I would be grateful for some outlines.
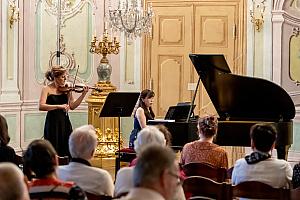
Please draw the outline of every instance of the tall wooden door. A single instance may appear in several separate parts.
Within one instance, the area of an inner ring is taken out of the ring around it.
[[[155,15],[153,26],[153,37],[144,41],[142,78],[143,88],[152,88],[156,94],[154,110],[158,117],[164,116],[169,106],[178,104],[178,102],[191,101],[194,92],[193,89],[197,83],[198,75],[189,59],[189,53],[215,54],[224,54],[233,72],[240,73],[244,72],[241,60],[244,58],[242,53],[237,60],[237,52],[243,52],[242,46],[244,37],[241,37],[243,33],[243,26],[241,23],[243,14],[243,0],[221,1],[217,0],[213,1],[193,1],[189,2],[185,1],[176,1],[166,0],[162,1],[152,1],[152,4]],[[215,113],[214,108],[204,90],[201,85],[197,96],[195,114],[211,113]],[[151,0],[146,1],[151,2]]]
[[[192,66],[189,65],[189,59],[187,55],[192,52],[192,26],[193,20],[192,16],[193,10],[192,6],[181,6],[163,7],[154,7],[155,17],[153,31],[153,36],[151,46],[151,60],[149,73],[150,73],[150,85],[156,94],[154,108],[156,115],[162,117],[166,112],[170,105],[175,105],[179,102],[186,101],[190,101],[191,92],[187,90],[188,83],[192,81],[191,77],[192,71]]]
[[[223,5],[218,5],[210,3],[202,4],[195,5],[195,43],[194,53],[211,54],[224,54],[232,72],[237,72],[234,60],[236,55],[236,45],[238,23],[237,16],[238,10],[235,4],[230,4],[226,3]],[[201,85],[199,91],[199,111],[198,109],[200,115],[207,114],[217,114],[214,107],[203,85]]]

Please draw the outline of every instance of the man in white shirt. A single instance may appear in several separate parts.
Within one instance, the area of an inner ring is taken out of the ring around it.
[[[175,154],[169,147],[164,147],[160,145],[153,144],[143,148],[138,157],[137,163],[133,170],[133,182],[134,186],[125,197],[121,197],[120,200],[141,200],[139,199],[148,200],[168,200],[173,199],[175,194],[179,187],[180,183],[178,167]]]
[[[86,192],[91,193],[97,195],[104,195],[113,196],[114,187],[112,178],[110,174],[105,170],[91,166],[89,162],[93,155],[97,146],[97,137],[95,129],[92,125],[84,125],[74,130],[70,136],[69,141],[69,150],[72,157],[69,165],[59,166],[57,173],[59,178],[65,181],[73,181]]]
[[[289,188],[291,182],[292,176],[292,169],[289,163],[284,160],[280,160],[276,158],[271,158],[271,152],[275,146],[276,136],[276,129],[272,125],[268,124],[257,124],[252,126],[250,132],[251,141],[251,145],[253,152],[249,155],[244,158],[237,160],[234,166],[232,177],[232,184],[236,185],[242,182],[249,181],[259,181],[270,185],[276,188],[283,188],[281,187]]]

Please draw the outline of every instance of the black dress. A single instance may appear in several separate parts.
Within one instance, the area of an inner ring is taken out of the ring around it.
[[[137,137],[137,133],[142,129],[136,116],[136,114],[134,114],[134,128],[131,133],[130,135],[129,142],[129,147],[130,149],[134,149],[134,141],[135,141]],[[152,120],[154,119],[151,115],[151,118],[146,115],[145,114],[146,118],[146,123],[148,120]]]
[[[69,118],[68,113],[61,109],[57,109],[49,111],[48,111],[45,122],[44,133],[44,138],[48,140],[53,146],[57,152],[59,156],[70,156],[68,145],[68,140],[70,135],[72,131],[72,126]],[[51,94],[47,97],[46,104],[52,105],[56,105],[67,104],[68,102],[68,96],[67,94],[63,94],[57,95]]]

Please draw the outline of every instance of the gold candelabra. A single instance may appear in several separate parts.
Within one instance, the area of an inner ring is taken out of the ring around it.
[[[114,36],[112,41],[109,41],[109,40],[107,32],[106,30],[105,33],[103,35],[102,41],[96,42],[98,41],[96,36],[94,36],[91,42],[91,46],[90,51],[92,53],[101,54],[102,56],[100,63],[108,63],[107,54],[112,54],[112,53],[116,55],[119,53],[120,44],[121,43],[117,41],[116,36],[115,38]]]

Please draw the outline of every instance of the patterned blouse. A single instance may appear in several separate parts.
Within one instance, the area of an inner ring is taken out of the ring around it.
[[[293,169],[293,173],[292,180],[293,188],[295,188],[300,187],[300,163],[299,163],[295,165]]]
[[[181,155],[181,164],[183,165],[192,162],[204,162],[212,165],[216,167],[222,167],[227,169],[228,167],[228,160],[226,151],[221,147],[215,144],[207,142],[203,142],[198,140],[198,141],[191,142],[184,145]]]

